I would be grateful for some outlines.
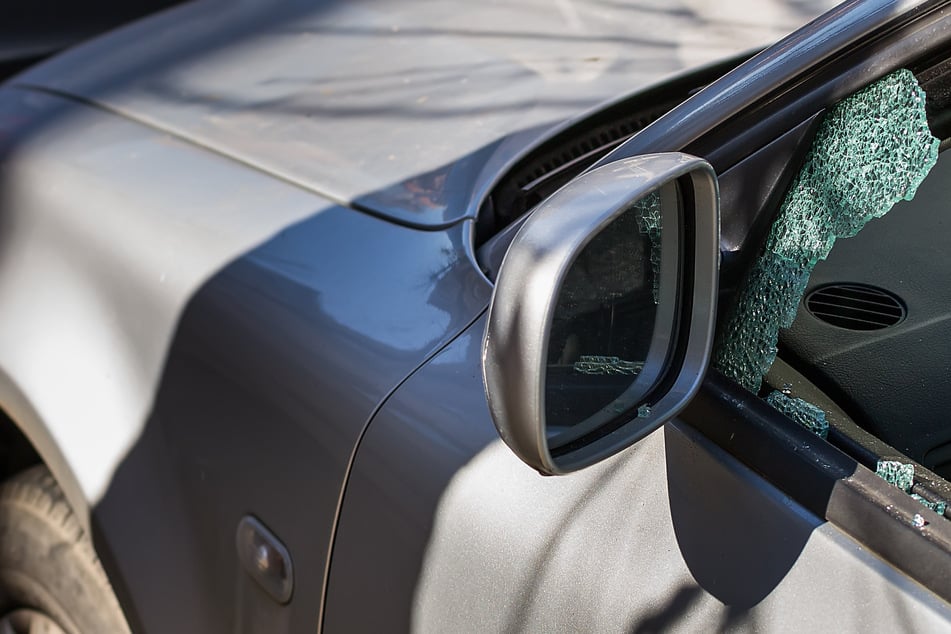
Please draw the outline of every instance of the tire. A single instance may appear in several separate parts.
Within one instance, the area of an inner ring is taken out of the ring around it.
[[[0,485],[0,634],[42,632],[74,634],[128,634],[130,630],[88,536],[83,530],[49,471],[41,465],[23,471]]]

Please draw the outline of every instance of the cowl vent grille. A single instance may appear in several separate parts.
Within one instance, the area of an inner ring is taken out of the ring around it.
[[[841,328],[860,331],[878,330],[899,324],[906,317],[906,309],[902,301],[895,295],[882,289],[867,285],[838,283],[821,287],[810,293],[806,299],[806,308],[817,319]]]

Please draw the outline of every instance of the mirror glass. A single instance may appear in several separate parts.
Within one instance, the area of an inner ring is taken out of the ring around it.
[[[552,457],[577,445],[614,427],[612,423],[650,414],[650,404],[646,399],[664,374],[672,343],[677,296],[680,195],[676,180],[634,202],[610,222],[581,250],[562,280],[548,341],[545,398],[546,433]]]

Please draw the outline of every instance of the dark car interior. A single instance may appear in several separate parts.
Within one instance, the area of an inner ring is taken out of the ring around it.
[[[951,479],[951,429],[946,416],[951,400],[948,377],[951,366],[948,343],[951,332],[951,286],[948,281],[951,252],[951,220],[947,213],[951,192],[951,157],[944,151],[911,200],[898,202],[885,216],[869,223],[857,236],[839,241],[827,259],[815,267],[792,327],[780,334],[780,358],[837,406],[859,428],[847,434],[846,445],[867,433],[873,437],[857,443],[874,454],[865,458],[907,458],[945,479]],[[916,73],[927,95],[927,110],[931,132],[942,141],[941,150],[948,148],[951,101],[950,62],[940,61]],[[774,372],[772,387],[781,388],[782,377],[790,372]]]
[[[781,335],[780,355],[839,404],[862,427],[907,456],[946,478],[951,478],[951,427],[948,423],[948,412],[951,408],[951,347],[951,287],[949,283],[951,252],[951,158],[944,152],[911,201],[901,201],[883,218],[870,222],[857,236],[837,242],[828,259],[817,264],[793,326]]]

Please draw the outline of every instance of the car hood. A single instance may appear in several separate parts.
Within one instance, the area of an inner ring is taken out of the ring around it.
[[[683,13],[621,2],[579,6],[570,1],[522,0],[506,3],[387,1],[308,2],[264,0],[205,0],[170,10],[78,47],[19,76],[14,83],[80,98],[226,155],[325,196],[414,226],[439,227],[473,214],[480,198],[500,169],[555,124],[694,63],[718,57],[773,35],[760,29],[723,47],[711,46],[684,56],[676,35]]]

